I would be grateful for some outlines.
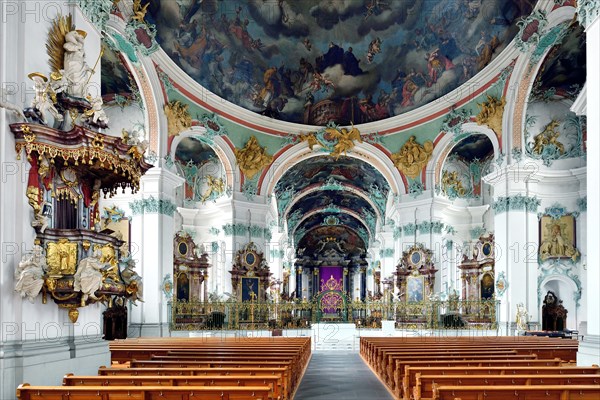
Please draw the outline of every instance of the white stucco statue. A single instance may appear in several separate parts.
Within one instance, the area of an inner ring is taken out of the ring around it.
[[[59,113],[55,106],[49,93],[51,89],[48,83],[48,78],[42,74],[38,73],[32,73],[28,76],[34,83],[35,95],[32,102],[31,107],[38,110],[42,117],[42,122],[46,123],[48,114],[52,115],[56,121],[61,121],[64,119],[63,115]]]
[[[132,258],[129,252],[128,243],[124,242],[120,248],[120,253],[121,257],[119,261],[119,266],[124,267],[121,271],[121,276],[127,287],[128,294],[131,295],[131,299],[134,303],[137,300],[143,302],[143,285],[142,278],[134,270],[135,266],[135,262]]]
[[[75,30],[65,34],[65,42],[63,47],[65,51],[64,58],[64,70],[63,74],[68,83],[67,94],[73,97],[85,98],[87,94],[86,86],[93,71],[86,63],[84,48],[84,42],[86,34],[84,31]]]
[[[90,110],[85,113],[88,118],[88,123],[101,127],[108,127],[108,123],[109,121],[108,117],[103,108],[103,101],[100,96],[95,98],[87,97],[92,107]]]
[[[14,275],[16,283],[15,284],[15,291],[19,293],[23,299],[25,297],[32,303],[34,303],[35,299],[40,292],[44,282],[44,276],[46,267],[45,258],[43,253],[43,249],[40,245],[35,244],[32,251],[24,255],[16,270]]]
[[[516,320],[516,324],[517,330],[524,331],[525,331],[529,328],[527,327],[528,321],[528,313],[523,303],[519,303],[517,306]]]
[[[74,291],[81,291],[83,294],[80,305],[84,306],[89,297],[95,300],[99,299],[95,296],[95,292],[101,288],[102,282],[102,274],[101,270],[103,266],[99,259],[102,257],[100,246],[94,250],[94,252],[92,256],[85,258],[80,261],[76,272],[74,276]]]

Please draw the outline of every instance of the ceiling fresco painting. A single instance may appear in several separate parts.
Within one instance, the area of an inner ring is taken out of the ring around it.
[[[562,42],[556,45],[550,50],[539,71],[535,81],[531,96],[535,99],[544,100],[550,100],[555,97],[566,98],[574,100],[585,83],[586,75],[586,36],[582,26],[577,23],[573,23],[570,27]]]
[[[314,210],[334,207],[352,209],[359,214],[365,219],[371,220],[375,223],[376,212],[368,201],[356,194],[346,190],[338,191],[324,190],[326,191],[316,191],[302,198],[292,206],[287,215],[289,227],[289,219],[293,216],[303,216]],[[368,227],[372,230],[373,227]]]
[[[488,137],[482,134],[472,134],[458,143],[452,150],[450,154],[454,154],[467,161],[480,160],[484,160],[493,155],[494,150],[493,145]]]
[[[299,229],[304,228],[307,232],[316,227],[321,226],[335,226],[337,225],[346,226],[357,232],[360,229],[366,229],[365,225],[359,220],[349,214],[339,213],[317,213],[304,220],[298,227]]]
[[[116,96],[122,96],[123,98],[130,99],[133,97],[132,80],[118,53],[109,46],[103,45],[103,54],[101,60],[101,91],[104,101],[108,102],[114,100]]]
[[[166,52],[186,73],[215,94],[247,109],[267,116],[287,121],[324,126],[330,121],[342,124],[370,122],[401,114],[432,101],[458,87],[486,66],[512,39],[517,32],[516,23],[519,18],[530,13],[535,0],[496,0],[478,1],[450,0],[425,1],[403,0],[326,1],[252,0],[234,2],[211,0],[162,0],[150,2],[147,20],[157,26],[159,43]]]
[[[364,241],[358,233],[346,226],[337,225],[331,226],[320,226],[311,230],[298,241],[296,246],[297,250],[297,256],[301,257],[306,255],[311,256],[324,253],[330,249],[338,250],[341,248],[346,255],[351,256],[357,256],[366,254],[366,245]],[[334,238],[334,240],[328,239],[329,238]]]
[[[328,180],[333,179],[337,182],[354,186],[359,188],[368,193],[375,187],[387,198],[389,191],[389,184],[380,172],[370,164],[352,157],[340,156],[337,160],[329,156],[318,156],[303,161],[286,171],[275,187],[276,194],[279,194],[291,186],[298,192],[309,186],[327,182]]]
[[[199,167],[211,161],[218,161],[218,157],[214,150],[207,144],[192,137],[186,137],[177,146],[175,154],[175,160],[183,164],[192,163]]]

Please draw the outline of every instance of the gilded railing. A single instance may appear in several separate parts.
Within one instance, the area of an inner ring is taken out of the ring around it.
[[[323,322],[354,322],[358,328],[380,328],[382,320],[395,321],[396,329],[496,329],[499,301],[491,299],[480,301],[427,301],[412,303],[407,302],[355,301],[346,303],[343,307],[334,310],[328,309],[326,314],[319,302],[269,302],[265,303],[253,302],[197,302],[171,301],[169,309],[169,319],[172,330],[252,330],[275,329],[303,329],[310,328],[312,323]]]

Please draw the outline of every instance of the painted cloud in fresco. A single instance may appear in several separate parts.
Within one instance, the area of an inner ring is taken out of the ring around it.
[[[468,80],[487,65],[512,39],[517,32],[516,21],[531,12],[535,0],[366,0],[362,1],[334,0],[273,1],[249,0],[236,2],[209,0],[159,0],[151,2],[148,19],[157,25],[159,42],[168,55],[189,75],[212,92],[249,110],[271,117],[293,122],[322,125],[333,119],[338,124],[370,122],[401,114],[439,98]]]

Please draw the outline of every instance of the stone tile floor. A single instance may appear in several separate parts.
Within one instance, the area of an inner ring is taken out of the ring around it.
[[[318,352],[313,352],[311,360],[294,398],[296,400],[343,400],[350,399],[373,400],[393,400],[394,398],[383,384],[364,362],[357,353],[343,352]]]

